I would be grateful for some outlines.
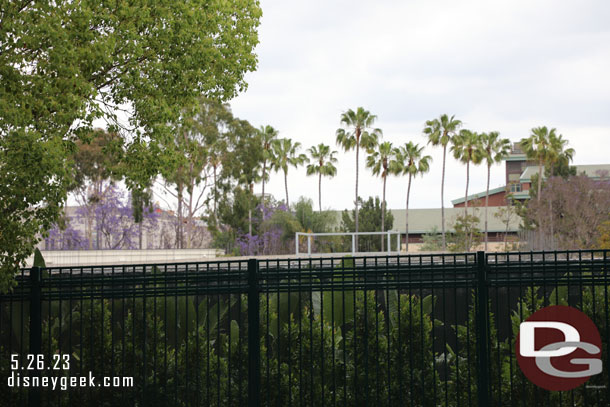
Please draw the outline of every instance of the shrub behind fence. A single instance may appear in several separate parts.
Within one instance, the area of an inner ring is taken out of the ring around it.
[[[610,404],[608,306],[610,251],[562,252],[496,254],[474,253],[459,254],[229,261],[151,265],[22,269],[16,289],[0,298],[0,374],[4,383],[0,391],[0,405],[101,406],[269,406],[282,405],[393,406],[586,405],[605,406]],[[570,305],[582,310],[594,320],[602,335],[604,372],[571,392],[547,392],[526,381],[517,364],[513,347],[520,322],[536,310],[552,304]],[[66,391],[6,386],[9,376],[59,376],[133,377],[133,387],[82,387]],[[44,354],[44,370],[11,370],[11,354],[25,365],[29,354]],[[69,355],[69,369],[51,369],[55,354]]]

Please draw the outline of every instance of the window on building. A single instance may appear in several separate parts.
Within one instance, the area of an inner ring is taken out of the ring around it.
[[[510,192],[520,192],[522,191],[520,183],[514,183],[510,184]]]

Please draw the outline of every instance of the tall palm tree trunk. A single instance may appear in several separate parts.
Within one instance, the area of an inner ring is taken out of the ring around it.
[[[385,212],[386,202],[385,198],[386,194],[386,182],[387,176],[383,176],[383,190],[382,203],[381,224],[381,231],[384,232],[385,230]],[[385,251],[384,239],[385,235],[381,235],[381,252]]]
[[[408,217],[409,201],[411,184],[412,176],[410,173],[409,175],[407,192],[406,203],[406,221],[405,228],[406,234],[405,245],[406,251],[408,254],[409,246],[409,224]]]
[[[485,211],[485,246],[484,250],[487,251],[488,249],[488,205],[490,177],[490,169],[491,167],[488,163],[487,174],[487,183],[486,190]]]
[[[442,170],[441,193],[441,205],[442,239],[442,247],[443,251],[446,251],[446,241],[445,222],[444,199],[444,189],[445,173],[446,151],[446,144],[443,147],[443,159]]]
[[[469,221],[467,217],[468,215],[467,208],[468,210],[468,198],[469,176],[469,165],[470,161],[467,161],[467,173],[466,188],[465,195],[464,220],[469,227],[470,231],[468,235],[468,243],[467,241],[468,247],[468,251],[472,250],[471,249],[472,243],[472,226]]]
[[[469,178],[469,161],[467,161],[467,177],[466,182],[465,197],[464,216],[467,216],[468,202],[468,196]]]
[[[542,174],[542,164],[543,162],[541,158],[539,161],[538,183],[537,194],[538,194],[537,199],[538,202],[540,202],[541,196]],[[543,245],[542,234],[540,230],[541,221],[541,217],[539,211],[538,212],[538,231],[539,249],[544,249]]]
[[[322,175],[320,171],[319,178],[319,211],[322,212],[321,199],[321,183]]]
[[[287,181],[287,172],[284,172],[285,178],[285,185],[286,201],[286,205],[289,210],[290,205],[289,204],[288,188]]]
[[[359,221],[358,198],[358,189],[359,167],[359,137],[356,146],[356,173],[355,196],[355,233],[356,231],[355,240],[355,250],[358,251],[358,241]]]
[[[215,164],[213,168],[214,186],[214,217],[217,218],[217,167]]]

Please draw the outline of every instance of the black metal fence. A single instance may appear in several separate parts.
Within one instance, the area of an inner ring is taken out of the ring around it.
[[[306,406],[321,405],[344,406],[482,406],[579,405],[606,406],[610,404],[609,307],[610,251],[579,251],[575,252],[461,254],[223,261],[153,265],[47,268],[23,270],[13,291],[0,297],[0,406],[30,405],[35,406]],[[514,344],[520,322],[536,310],[551,304],[566,304],[582,310],[594,320],[602,336],[603,373],[592,377],[585,386],[566,392],[548,392],[533,385],[523,376],[516,362]]]

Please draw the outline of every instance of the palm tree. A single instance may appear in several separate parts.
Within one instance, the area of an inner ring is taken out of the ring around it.
[[[338,161],[335,156],[338,151],[331,151],[329,146],[320,143],[317,147],[313,146],[307,150],[311,157],[312,163],[307,165],[307,175],[319,174],[319,210],[322,211],[321,198],[321,182],[322,176],[334,177],[337,172],[337,168],[333,165]]]
[[[357,234],[359,229],[358,196],[359,158],[359,150],[361,146],[367,150],[372,149],[378,142],[382,135],[381,130],[372,128],[372,127],[378,116],[372,114],[368,111],[359,106],[355,112],[351,109],[341,115],[341,124],[346,128],[339,128],[336,132],[336,143],[342,147],[345,152],[356,149],[356,171],[355,194],[355,230]],[[358,243],[358,237],[356,234],[355,238],[356,248]]]
[[[301,146],[300,142],[293,143],[291,139],[287,138],[283,139],[277,139],[273,141],[272,146],[271,166],[276,172],[282,170],[284,173],[286,200],[286,205],[288,209],[290,207],[289,202],[287,175],[289,165],[296,168],[309,160],[306,155],[297,153]]]
[[[569,166],[569,161],[572,161],[575,151],[573,148],[565,148],[568,144],[568,140],[563,139],[562,135],[555,135],[553,132],[550,138],[550,144],[551,146],[548,159],[550,166],[549,170],[551,175],[553,175],[556,164],[562,162]]]
[[[466,184],[465,197],[464,216],[467,216],[468,200],[469,174],[470,163],[479,164],[483,158],[481,155],[481,137],[478,133],[470,131],[471,130],[462,129],[457,136],[453,137],[451,149],[455,158],[466,164]]]
[[[484,160],[485,158],[487,165],[487,180],[485,202],[485,252],[488,248],[488,205],[490,177],[490,171],[493,164],[499,163],[507,157],[511,150],[510,140],[506,139],[501,139],[499,133],[494,131],[489,133],[481,133],[481,153]]]
[[[542,172],[543,166],[549,159],[551,155],[550,151],[552,146],[551,138],[557,138],[555,128],[551,128],[550,132],[546,126],[540,126],[542,127],[533,128],[529,137],[521,140],[521,147],[525,152],[528,159],[535,160],[538,162],[539,166],[538,177],[537,200],[540,200],[542,181]]]
[[[462,121],[455,119],[454,114],[450,117],[444,113],[437,119],[430,120],[426,122],[426,126],[423,131],[424,135],[428,137],[428,143],[437,146],[439,145],[443,147],[442,179],[441,184],[441,206],[442,228],[442,243],[443,251],[447,250],[446,249],[445,220],[444,203],[444,185],[445,175],[446,149],[451,139],[462,125]]]
[[[267,170],[267,161],[271,160],[272,154],[271,150],[273,141],[277,138],[279,132],[269,125],[261,126],[258,131],[261,139],[263,150],[262,176],[262,203],[263,209],[265,206],[265,182],[268,177]]]
[[[390,171],[397,174],[408,175],[408,183],[406,199],[406,252],[408,252],[409,234],[409,223],[408,219],[409,201],[412,178],[416,177],[418,175],[422,175],[428,172],[430,168],[430,162],[432,161],[432,157],[428,155],[423,155],[424,148],[412,142],[408,142],[403,146],[399,147],[395,151],[396,160],[391,163],[390,167]]]
[[[383,182],[382,205],[381,210],[381,232],[385,231],[386,189],[386,182],[389,171],[389,165],[395,152],[391,142],[383,142],[377,146],[375,150],[373,150],[367,158],[367,167],[372,169],[373,175],[381,175]],[[381,250],[384,251],[384,240],[382,235],[381,244]]]

